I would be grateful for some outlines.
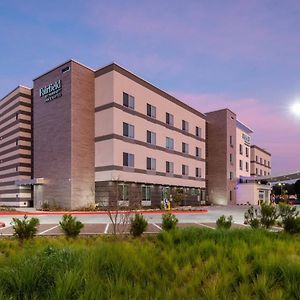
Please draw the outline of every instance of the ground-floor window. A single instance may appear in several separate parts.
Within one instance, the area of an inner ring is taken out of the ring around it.
[[[118,187],[118,194],[119,200],[126,201],[130,200],[129,199],[129,195],[128,186],[127,184],[119,184]]]
[[[151,186],[142,186],[142,200],[145,201],[150,201],[151,199]]]

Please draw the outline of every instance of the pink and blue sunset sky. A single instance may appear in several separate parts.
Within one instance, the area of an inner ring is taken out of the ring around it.
[[[272,153],[273,173],[277,173],[300,170],[300,117],[293,116],[289,110],[290,105],[300,97],[300,2],[296,0],[256,0],[140,1],[96,1],[91,0],[59,1],[11,1],[0,1],[0,28],[1,40],[0,55],[0,98],[19,84],[32,86],[32,79],[68,59],[73,58],[95,69],[114,61],[199,110],[205,112],[226,107],[237,113],[239,119],[254,130],[253,141],[260,146],[267,149]]]

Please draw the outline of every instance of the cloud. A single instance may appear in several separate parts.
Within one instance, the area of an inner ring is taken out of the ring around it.
[[[193,94],[178,92],[173,92],[177,97],[190,105],[203,112],[211,111],[224,108],[228,108],[237,114],[238,119],[254,130],[253,142],[263,148],[267,148],[272,154],[273,173],[279,173],[300,170],[300,145],[299,141],[300,131],[300,119],[293,118],[286,108],[257,99],[250,98],[248,99],[236,99],[220,94]]]

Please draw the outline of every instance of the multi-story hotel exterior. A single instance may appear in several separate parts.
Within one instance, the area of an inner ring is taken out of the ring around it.
[[[181,204],[198,205],[204,201],[219,204],[237,203],[235,193],[238,177],[250,175],[250,129],[236,119],[236,115],[228,109],[204,114],[194,109],[134,74],[114,63],[98,70],[93,70],[77,62],[71,60],[34,79],[32,89],[19,87],[0,101],[1,118],[0,123],[0,204],[20,206],[34,205],[39,208],[44,202],[71,209],[87,206],[96,202],[103,206],[118,200],[120,205],[129,205],[131,201],[144,206],[160,206],[162,199],[179,200]]]

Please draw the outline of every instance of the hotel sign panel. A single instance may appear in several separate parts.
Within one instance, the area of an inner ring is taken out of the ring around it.
[[[40,89],[39,93],[40,95],[40,97],[44,97],[46,102],[48,102],[54,100],[54,99],[62,97],[62,84],[61,80],[59,80],[46,86]]]
[[[244,141],[245,145],[250,146],[251,144],[251,137],[248,135],[244,133],[243,132],[242,137]]]

